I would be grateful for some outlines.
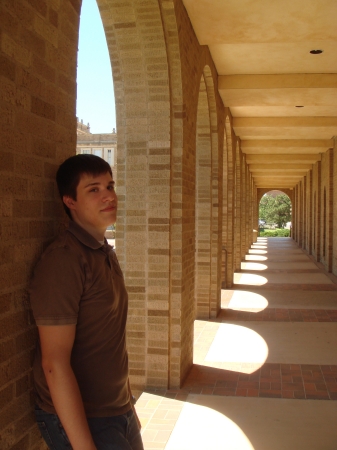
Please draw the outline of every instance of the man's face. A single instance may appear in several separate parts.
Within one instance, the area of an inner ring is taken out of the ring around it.
[[[77,199],[74,200],[67,196],[63,196],[63,200],[70,210],[73,220],[95,237],[101,240],[108,225],[116,223],[117,207],[117,197],[114,188],[114,182],[109,172],[96,176],[83,174],[77,187]]]

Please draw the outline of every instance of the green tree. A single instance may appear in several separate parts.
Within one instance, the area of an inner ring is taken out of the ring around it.
[[[289,197],[285,194],[280,194],[274,197],[265,193],[260,202],[259,211],[259,218],[265,221],[271,223],[276,223],[279,228],[284,228],[287,222],[291,221],[291,202]]]

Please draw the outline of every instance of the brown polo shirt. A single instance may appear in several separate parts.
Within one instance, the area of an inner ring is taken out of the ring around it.
[[[30,288],[30,299],[36,325],[55,325],[76,324],[76,334],[71,357],[71,364],[79,385],[85,409],[88,417],[102,417],[123,414],[131,408],[127,382],[128,378],[128,358],[126,348],[125,335],[128,301],[123,276],[114,251],[107,243],[103,245],[74,222],[70,222],[69,228],[58,237],[45,251],[35,269]],[[41,364],[41,350],[38,342],[33,369],[38,406],[47,412],[55,412]]]

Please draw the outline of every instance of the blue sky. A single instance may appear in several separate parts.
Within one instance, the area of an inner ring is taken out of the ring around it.
[[[106,40],[100,15],[97,5],[96,0],[83,0],[80,21],[78,60],[77,79],[77,103],[76,116],[86,124],[89,122],[91,133],[111,133],[113,128],[116,128],[115,105],[111,67]]]

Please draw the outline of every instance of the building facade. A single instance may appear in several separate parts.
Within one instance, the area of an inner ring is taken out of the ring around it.
[[[89,124],[85,125],[82,121],[77,121],[77,135],[76,154],[93,154],[102,158],[107,162],[108,162],[112,169],[114,174],[114,178],[117,179],[117,134],[114,128],[112,133],[93,134],[91,133]]]

